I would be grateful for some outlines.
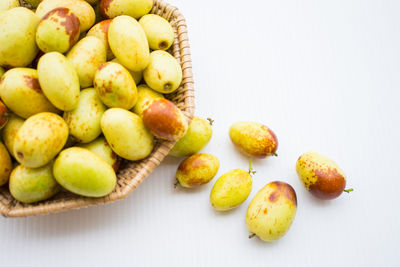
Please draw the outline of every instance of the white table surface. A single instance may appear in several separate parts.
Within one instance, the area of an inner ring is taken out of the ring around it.
[[[211,208],[208,199],[213,182],[196,190],[173,189],[174,175],[179,159],[167,158],[145,182],[125,200],[106,205],[45,216],[17,219],[0,218],[0,266],[400,266],[399,251],[400,233],[399,198],[400,176],[399,152],[400,122],[399,110],[400,92],[400,2],[396,0],[345,0],[327,1],[305,0],[301,1],[171,0],[187,18],[195,78],[197,115],[215,119],[213,138],[204,151],[219,156],[221,164],[218,176],[233,168],[247,168],[248,159],[235,150],[228,137],[229,126],[237,120],[250,120],[264,123],[274,130],[279,140],[279,157],[254,161],[256,172],[250,197],[242,206],[230,212],[218,213]],[[244,220],[247,207],[255,193],[263,186],[274,179],[290,183],[296,189],[298,200],[298,211],[292,227],[284,238],[272,244],[264,243],[255,238],[249,239]],[[356,190],[333,201],[319,201],[306,192],[297,177],[294,168],[297,156],[311,149],[333,158],[346,171],[349,186]]]

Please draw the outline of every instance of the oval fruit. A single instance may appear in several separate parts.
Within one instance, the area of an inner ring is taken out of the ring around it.
[[[219,162],[218,158],[210,154],[198,153],[188,158],[181,162],[177,170],[176,175],[177,179],[179,183],[182,187],[190,188],[199,186],[207,183],[212,180],[218,171],[219,167]]]
[[[160,138],[171,141],[176,141],[183,137],[187,131],[188,125],[187,121],[184,115],[178,107],[172,102],[166,99],[155,99],[143,112],[143,121],[145,125],[150,131],[154,135]]]
[[[172,55],[167,52],[160,50],[156,50],[158,51],[153,51],[150,55],[150,62],[146,69],[144,70],[143,75],[144,79],[149,87],[158,92],[167,94],[175,91],[180,85],[182,81],[182,70],[180,65],[176,59]]]
[[[229,134],[231,141],[238,147],[240,151],[252,157],[260,158],[264,158],[271,155],[276,155],[276,151],[278,146],[278,142],[276,136],[272,130],[265,126],[259,123],[242,121],[233,124],[230,129]]]
[[[77,107],[73,110],[64,112],[64,118],[69,128],[69,133],[79,142],[83,143],[87,143],[92,141],[96,139],[101,133],[101,129],[100,124],[101,118],[106,109],[97,94],[96,90],[93,88],[88,88],[81,91],[79,101]]]
[[[113,20],[110,24],[108,32],[108,39],[111,50],[118,60],[127,68],[132,71],[140,71],[146,68],[149,63],[150,58],[149,55],[149,48],[146,36],[142,28],[138,22],[131,17],[123,15],[115,18]]]
[[[111,60],[115,57],[111,50],[111,49],[108,42],[108,29],[110,24],[112,20],[108,19],[100,22],[94,25],[88,32],[86,36],[93,36],[98,38],[102,41],[106,48],[107,54],[107,60]]]
[[[72,147],[66,149],[61,152],[55,161],[53,171],[54,176],[58,183],[66,189],[76,194],[89,197],[100,197],[105,196],[112,192],[116,185],[116,175],[111,166],[98,156],[92,152],[86,149],[77,147]]]
[[[84,32],[90,29],[93,24],[94,24],[95,20],[95,13],[91,5],[84,1],[78,0],[43,0],[38,6],[36,10],[36,15],[40,17],[40,18],[44,17],[47,13],[56,8],[63,7],[70,9],[79,19],[80,23],[80,32]]]
[[[13,153],[13,149],[14,145],[15,137],[19,129],[23,124],[25,120],[21,118],[14,114],[10,114],[9,120],[2,131],[2,139],[10,154],[15,158],[14,154]]]
[[[174,32],[172,27],[168,21],[162,17],[155,14],[148,14],[144,16],[138,21],[143,28],[148,40],[149,45],[152,50],[166,50],[171,47],[174,41]]]
[[[101,15],[105,18],[112,18],[116,17],[120,15],[127,15],[137,19],[150,12],[153,6],[153,0],[101,0],[100,5],[100,9]]]
[[[79,41],[67,54],[67,59],[71,62],[75,69],[78,75],[79,79],[80,87],[85,88],[92,86],[94,77],[97,70],[100,65],[106,62],[106,48],[103,42],[99,39],[93,36],[88,36]]]
[[[224,211],[232,209],[238,206],[246,200],[249,195],[251,191],[252,185],[252,180],[251,175],[247,172],[241,169],[235,169],[226,173],[219,178],[214,185],[211,191],[210,197],[210,201],[213,208],[219,211]]]
[[[1,129],[7,124],[9,117],[9,113],[5,105],[0,101],[0,129]],[[0,89],[1,91],[1,86]]]
[[[90,143],[78,145],[81,147],[89,150],[97,155],[113,167],[114,171],[117,172],[119,168],[120,162],[120,161],[116,154],[109,145],[104,137],[100,137]]]
[[[203,147],[207,145],[210,140],[212,135],[212,131],[210,123],[207,121],[198,117],[194,117],[189,125],[186,133],[179,141],[175,143],[174,147],[170,150],[169,155],[180,157],[188,156],[196,153],[200,151]]]
[[[116,108],[111,108],[104,113],[101,122],[101,128],[108,143],[116,154],[123,158],[134,161],[144,159],[152,152],[154,145],[154,138],[145,127],[141,118],[137,115],[124,109]]]
[[[1,1],[0,2],[0,13],[4,11],[6,11],[16,7],[19,7],[20,5],[19,0],[3,0]]]
[[[316,197],[322,199],[333,199],[339,197],[345,188],[346,182],[345,174],[335,162],[328,158],[320,154],[313,152],[309,152],[300,156],[296,164],[296,170],[299,177],[302,182],[307,189],[309,191]]]
[[[3,144],[4,143],[0,142],[0,186],[1,186],[7,183],[9,179],[12,168],[12,162],[9,154],[6,148]]]
[[[38,52],[38,48],[36,44],[35,37],[36,29],[40,19],[29,9],[22,7],[16,7],[2,13],[0,17],[0,66],[21,67],[29,65],[35,57]]]
[[[72,64],[61,54],[57,52],[50,52],[41,57],[38,63],[38,78],[43,92],[53,105],[59,109],[66,111],[74,109],[78,104],[80,89],[78,76]]]
[[[53,162],[51,162],[43,167],[37,168],[32,168],[26,167],[22,165],[17,166],[12,172],[10,178],[9,184],[9,188],[10,192],[14,198],[21,202],[26,203],[33,203],[39,201],[45,200],[53,196],[60,191],[61,187],[54,178],[52,171],[53,166]]]
[[[37,28],[36,35],[36,42],[40,50],[46,53],[55,51],[57,52],[64,53],[70,49],[77,41],[79,37],[80,33],[80,23],[78,17],[67,8],[61,7],[53,10],[46,14],[42,19],[39,24]]]
[[[0,96],[8,108],[20,117],[27,118],[35,114],[42,112],[53,112],[55,113],[59,112],[49,101],[44,94],[39,83],[37,70],[28,68],[14,68],[5,73],[0,84]]]
[[[127,109],[131,109],[136,103],[137,99],[137,89],[134,81],[132,77],[128,71],[121,65],[117,63],[112,62],[108,62],[101,65],[98,69],[95,75],[94,80],[94,85],[100,98],[105,105],[109,107],[115,107]]]
[[[61,117],[53,113],[44,112],[32,116],[25,121],[18,131],[15,137],[13,149],[13,152],[18,162],[28,167],[35,168],[40,167],[45,165],[56,156],[66,143],[68,136],[68,126]]]
[[[143,71],[132,71],[127,68],[127,69],[131,75],[134,80],[136,85],[138,85],[142,79],[143,73]],[[124,65],[116,58],[110,61],[113,62],[123,65],[122,66]],[[126,68],[125,65],[124,67]]]
[[[249,231],[257,236],[264,241],[271,242],[280,239],[287,232],[291,225],[295,216],[297,209],[297,198],[294,189],[289,184],[282,182],[276,181],[268,184],[258,192],[251,202],[247,210],[246,217],[246,224]]]
[[[142,117],[142,114],[145,109],[150,105],[153,100],[160,99],[164,99],[163,95],[151,89],[146,85],[142,84],[137,87],[138,95],[137,103],[136,104],[132,110],[135,113]]]

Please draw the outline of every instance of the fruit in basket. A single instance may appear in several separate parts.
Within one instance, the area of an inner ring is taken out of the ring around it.
[[[163,99],[164,97],[163,95],[151,89],[147,86],[147,85],[143,84],[137,87],[138,93],[138,99],[136,104],[132,110],[135,113],[142,117],[142,114],[145,109],[150,105],[153,100],[159,99]]]
[[[150,61],[148,41],[145,34],[141,26],[134,18],[125,15],[121,15],[113,19],[109,26],[108,33],[108,39],[111,50],[118,60],[127,68],[132,71],[140,71],[146,68]]]
[[[134,81],[128,70],[121,65],[117,63],[111,62],[107,62],[100,66],[95,74],[94,81],[94,85],[100,98],[105,105],[109,107],[116,107],[126,109],[130,109],[136,104],[137,100],[137,89]]]
[[[247,210],[246,217],[246,224],[249,231],[254,234],[249,237],[256,235],[263,241],[271,242],[280,239],[287,232],[291,225],[295,216],[297,209],[297,199],[295,191],[289,184],[280,181],[276,181],[268,184],[258,192],[251,202]]]
[[[191,188],[199,186],[207,183],[212,180],[218,171],[219,167],[219,161],[217,157],[210,154],[198,153],[187,158],[181,162],[177,170],[176,175],[178,182],[182,187]]]
[[[165,51],[159,50],[155,50],[150,55],[150,62],[146,69],[144,70],[143,75],[144,79],[150,88],[161,93],[167,94],[175,91],[180,85],[182,81],[182,70],[180,65],[176,59],[172,55]]]
[[[4,185],[9,179],[10,174],[12,169],[12,162],[9,154],[6,148],[2,142],[0,142],[0,186]]]
[[[37,71],[38,69],[38,77],[43,92],[53,105],[59,109],[66,111],[76,108],[79,98],[80,88],[78,75],[74,67],[65,57],[65,56],[57,52],[51,52],[42,56],[39,61]]]
[[[15,137],[19,129],[23,124],[25,120],[21,118],[14,114],[10,114],[9,120],[2,131],[2,139],[10,154],[15,158],[14,154],[13,153],[13,149],[14,145]]]
[[[0,129],[1,129],[7,124],[9,117],[10,116],[6,106],[0,101]],[[1,87],[0,89],[1,91]]]
[[[20,0],[1,0],[0,3],[0,13],[3,13],[1,12],[6,11],[13,8],[18,7],[20,6],[19,1]]]
[[[111,60],[115,57],[111,50],[111,49],[108,42],[108,29],[110,24],[112,20],[108,19],[109,20],[104,20],[94,25],[88,32],[86,36],[94,36],[100,39],[106,47],[107,53],[107,60]]]
[[[153,0],[101,0],[100,5],[100,12],[104,18],[112,18],[116,17],[120,15],[127,15],[137,19],[150,12],[153,6]]]
[[[85,88],[92,86],[94,77],[97,70],[100,65],[106,62],[106,48],[104,44],[100,39],[93,36],[89,36],[82,39],[69,51],[67,55],[67,59],[71,62],[75,69],[78,75],[79,79],[80,87]]]
[[[86,2],[81,0],[43,0],[38,6],[36,10],[36,14],[39,18],[43,18],[47,13],[56,8],[63,7],[70,9],[79,19],[80,23],[80,32],[84,32],[90,29],[90,27],[94,24],[95,20],[95,13],[92,6]]]
[[[29,65],[35,57],[38,51],[35,39],[36,28],[39,22],[39,18],[35,14],[35,13],[28,9],[23,7],[16,7],[0,14],[0,66],[21,67]]]
[[[174,146],[169,153],[169,155],[180,157],[188,156],[196,153],[200,151],[210,141],[212,134],[212,129],[210,123],[207,121],[198,117],[194,117],[188,127],[188,131]]]
[[[51,162],[46,165],[42,167],[38,168],[31,168],[19,165],[12,171],[9,182],[9,186],[10,192],[14,198],[21,202],[26,203],[33,203],[39,201],[45,200],[51,197],[60,191],[61,187],[57,182],[54,177],[52,171],[53,166],[53,162]]]
[[[144,124],[150,131],[154,135],[159,138],[171,141],[176,141],[183,137],[187,131],[188,123],[184,115],[178,107],[172,102],[166,99],[156,99],[144,110],[142,115]]]
[[[132,71],[127,68],[127,69],[131,75],[134,80],[136,85],[138,85],[142,79],[143,73],[143,71]],[[110,61],[116,63],[123,65],[122,66],[124,65],[116,58],[114,58],[114,59]]]
[[[68,126],[62,118],[58,115],[53,113],[44,112],[32,116],[25,121],[16,134],[13,147],[13,153],[18,162],[28,167],[35,168],[40,167],[45,165],[57,155],[66,143],[68,136]]]
[[[66,189],[76,194],[89,197],[100,197],[105,196],[112,192],[116,185],[116,175],[112,167],[106,162],[94,153],[86,149],[78,147],[72,147],[66,149],[61,152],[54,162],[53,171],[54,176],[58,183]]]
[[[64,53],[70,49],[77,41],[79,37],[80,33],[80,23],[78,17],[67,8],[61,7],[53,10],[46,14],[42,19],[39,24],[37,28],[36,35],[36,42],[40,50],[46,53],[54,51]]]
[[[215,183],[211,191],[210,196],[210,202],[214,209],[220,211],[224,211],[229,210],[235,208],[244,202],[250,194],[252,186],[252,179],[250,173],[242,169],[234,169],[222,175]]]
[[[58,111],[48,100],[43,93],[39,83],[37,70],[28,68],[13,68],[5,73],[0,84],[0,96],[9,109],[20,117],[27,118],[35,114],[42,112],[52,112],[57,113]]]
[[[81,144],[78,146],[89,150],[97,155],[113,167],[114,171],[117,172],[119,168],[120,162],[120,161],[115,152],[113,151],[108,143],[105,138],[101,136],[102,137],[99,137],[95,140],[89,143],[85,144]]]
[[[138,21],[143,28],[148,40],[150,48],[154,50],[166,50],[171,47],[174,41],[174,32],[172,27],[168,21],[162,17],[154,14],[148,14],[144,16]]]
[[[311,194],[320,199],[333,199],[338,197],[344,191],[346,184],[345,174],[335,162],[328,158],[320,154],[313,152],[309,152],[300,156],[296,164],[296,170],[299,177],[306,189],[311,192]]]
[[[111,147],[116,154],[123,158],[134,161],[144,159],[152,152],[154,145],[154,138],[144,125],[142,119],[137,115],[124,109],[118,108],[111,108],[104,113],[101,122],[101,126],[104,136]]]
[[[272,130],[262,124],[253,122],[241,121],[233,124],[230,129],[229,134],[231,141],[238,147],[240,151],[252,157],[261,158],[265,158],[266,156],[277,155],[276,152],[278,146],[278,142],[276,136]]]
[[[101,118],[106,109],[106,108],[99,98],[95,89],[93,88],[88,88],[81,91],[79,101],[77,107],[73,110],[64,112],[64,118],[69,128],[69,133],[79,142],[84,143],[88,143],[96,139],[101,133],[101,129],[100,124]]]

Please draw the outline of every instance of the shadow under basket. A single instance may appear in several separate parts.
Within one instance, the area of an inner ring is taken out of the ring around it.
[[[156,139],[156,143],[152,153],[146,159],[134,162],[124,160],[117,174],[117,184],[115,190],[110,194],[101,198],[92,198],[84,197],[70,193],[66,191],[61,191],[60,193],[48,200],[32,204],[24,204],[14,199],[10,193],[8,187],[8,183],[0,188],[0,214],[7,217],[22,217],[59,212],[112,202],[124,198],[132,192],[163,160],[175,143]],[[183,71],[183,78],[182,83],[178,90],[166,97],[174,102],[183,112],[189,122],[192,118],[194,113],[194,90],[190,50],[185,19],[176,7],[170,5],[163,1],[155,0],[151,13],[160,15],[171,23],[175,32],[175,40],[173,45],[169,51],[180,63]]]

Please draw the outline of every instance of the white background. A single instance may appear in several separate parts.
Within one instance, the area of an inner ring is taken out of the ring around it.
[[[217,0],[171,0],[187,18],[195,78],[197,116],[215,118],[213,138],[204,151],[219,156],[221,164],[218,176],[233,168],[247,168],[248,159],[235,150],[228,137],[229,126],[237,120],[250,120],[264,123],[274,130],[279,140],[279,157],[255,161],[254,166],[257,171],[249,199],[237,209],[226,213],[215,212],[208,203],[209,193],[215,179],[209,184],[197,190],[173,189],[174,175],[179,159],[169,158],[135,191],[126,199],[113,204],[46,216],[18,219],[0,218],[0,266],[400,266],[399,252],[400,232],[399,200],[400,174],[399,153],[400,121],[399,117],[400,63],[400,2],[396,0],[338,0],[332,1],[310,0],[257,1]],[[290,183],[296,189],[298,200],[298,211],[292,227],[284,238],[272,244],[264,243],[255,238],[249,239],[244,220],[247,207],[251,199],[262,186],[273,180],[280,180]],[[355,191],[332,201],[318,201],[306,192],[297,178],[294,167],[298,155],[311,149],[333,158],[347,174],[349,187],[354,187]]]

